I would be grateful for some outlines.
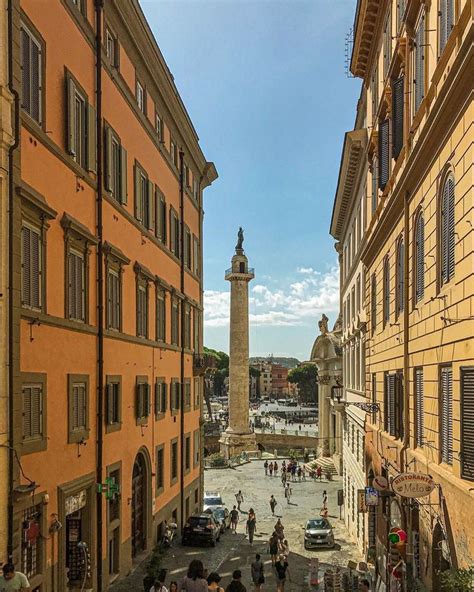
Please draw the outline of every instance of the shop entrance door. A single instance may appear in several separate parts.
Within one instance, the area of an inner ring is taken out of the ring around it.
[[[146,468],[145,461],[142,454],[138,454],[134,464],[132,478],[132,557],[135,557],[143,551],[146,547],[146,515],[145,511],[146,489]]]

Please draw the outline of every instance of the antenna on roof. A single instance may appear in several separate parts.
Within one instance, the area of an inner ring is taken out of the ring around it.
[[[351,59],[354,40],[354,30],[352,26],[351,26],[348,32],[345,37],[345,73],[347,78],[354,78],[354,76],[350,70],[350,63]]]

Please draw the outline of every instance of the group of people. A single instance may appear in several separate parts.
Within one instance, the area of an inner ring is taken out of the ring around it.
[[[281,466],[281,479],[283,486],[288,481],[296,482],[296,480],[301,481],[306,481],[306,471],[305,464],[301,465],[295,460],[290,460],[287,464],[284,459]],[[265,476],[278,476],[279,467],[277,461],[271,461],[265,460],[264,465]]]

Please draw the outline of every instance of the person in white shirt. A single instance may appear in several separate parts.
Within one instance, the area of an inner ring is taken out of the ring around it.
[[[6,563],[2,568],[3,575],[0,578],[0,592],[31,592],[30,584],[25,574],[15,570],[15,566],[11,563]]]

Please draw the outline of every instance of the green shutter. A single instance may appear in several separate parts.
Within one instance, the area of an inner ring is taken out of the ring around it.
[[[127,151],[122,145],[120,148],[120,201],[123,205],[128,203],[127,172]]]
[[[67,152],[73,156],[77,156],[75,151],[76,141],[76,134],[77,132],[75,124],[75,102],[76,88],[74,82],[69,75],[66,78],[67,111],[66,109],[67,123],[66,127],[67,133]]]
[[[135,210],[135,216],[137,220],[142,221],[143,219],[142,205],[141,186],[141,173],[139,168],[135,164],[134,171],[134,178],[135,192],[134,196],[135,206],[134,204]]]
[[[148,181],[148,229],[155,233],[155,210],[156,212],[155,204],[156,200],[155,191],[155,187],[152,181]]]
[[[109,126],[105,124],[104,132],[105,142],[104,151],[105,169],[104,184],[107,191],[112,191],[113,160],[112,137],[112,132]]]

